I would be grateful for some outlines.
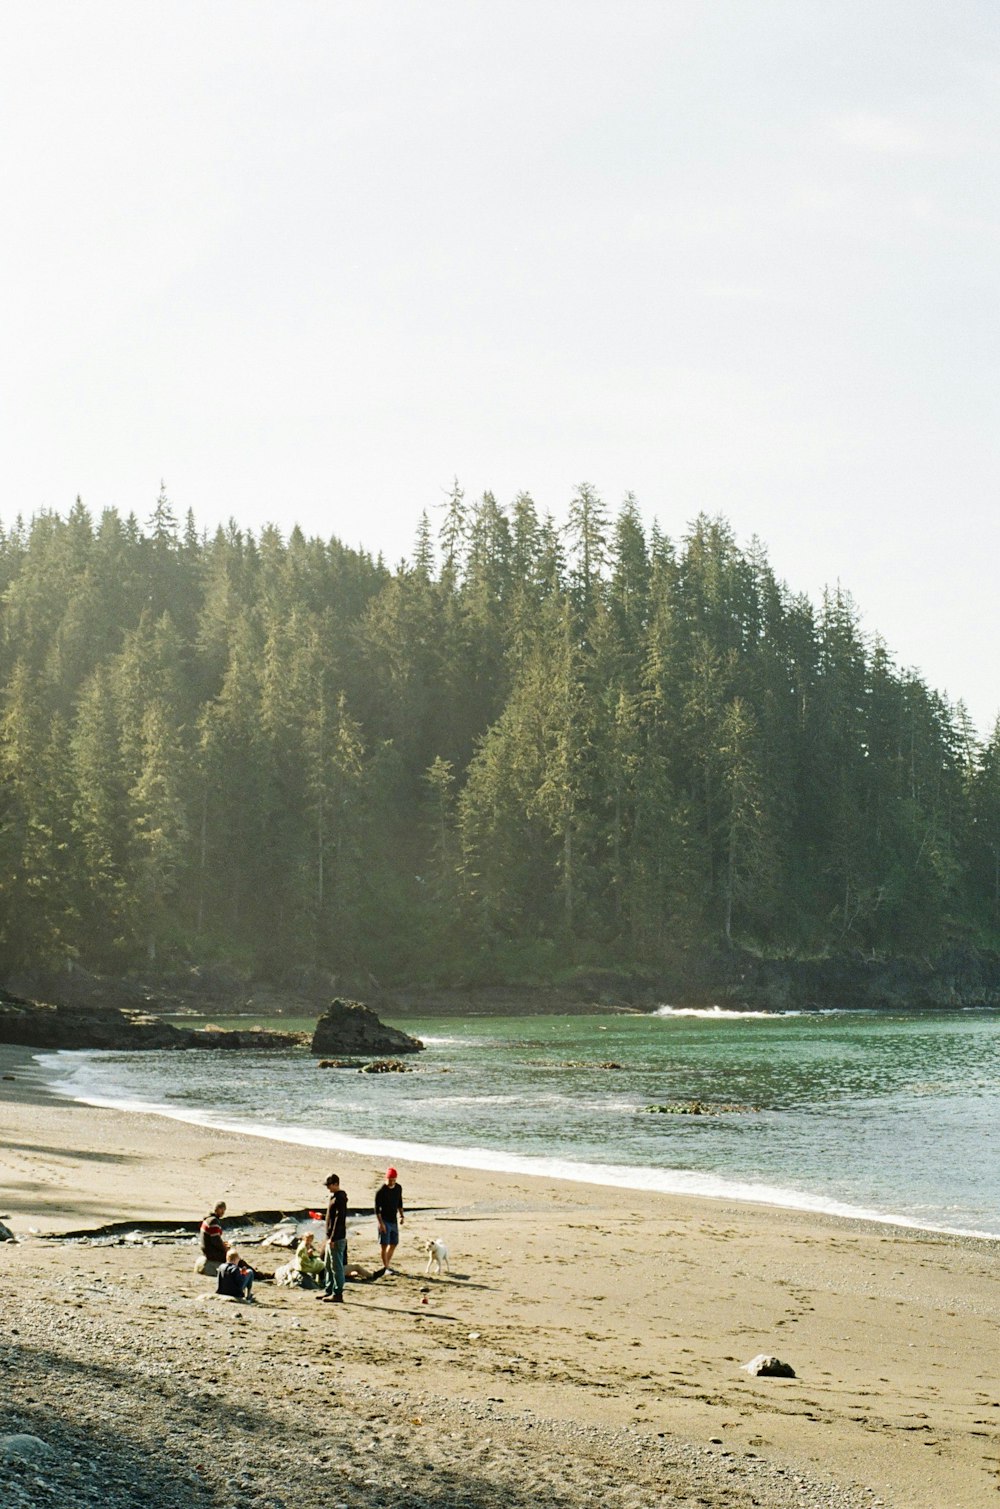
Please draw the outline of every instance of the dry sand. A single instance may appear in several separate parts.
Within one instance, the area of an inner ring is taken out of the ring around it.
[[[420,1165],[400,1166],[409,1212],[393,1278],[348,1288],[344,1306],[318,1305],[314,1294],[261,1285],[253,1307],[210,1298],[211,1283],[193,1273],[193,1247],[98,1247],[33,1237],[126,1220],[192,1220],[224,1197],[230,1213],[320,1207],[330,1167],[339,1172],[353,1210],[365,1210],[384,1170],[372,1160],[206,1130],[167,1119],[74,1105],[43,1090],[27,1050],[0,1049],[0,1109],[0,1213],[22,1241],[0,1245],[0,1435],[33,1434],[45,1447],[0,1446],[0,1501],[6,1505],[307,1505],[442,1509],[446,1506],[703,1505],[888,1505],[898,1509],[958,1509],[995,1503],[1000,1486],[1000,1387],[995,1356],[1000,1290],[997,1245],[779,1210]],[[433,1233],[450,1246],[452,1277],[425,1279],[420,1242]],[[793,1365],[796,1379],[750,1378],[739,1366],[764,1351]],[[363,1263],[377,1260],[373,1219],[350,1222],[350,1256]]]

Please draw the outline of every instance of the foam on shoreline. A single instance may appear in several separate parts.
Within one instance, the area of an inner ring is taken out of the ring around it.
[[[202,1108],[181,1107],[129,1097],[82,1093],[57,1077],[67,1058],[77,1063],[83,1055],[72,1050],[33,1055],[48,1091],[78,1104],[136,1114],[157,1116],[194,1126],[291,1145],[407,1162],[663,1194],[771,1207],[948,1236],[998,1241],[1000,1233],[942,1225],[773,1184],[734,1179],[706,1171],[593,1163],[479,1147],[467,1147],[354,1136],[350,1134],[289,1124],[268,1124],[230,1117]]]

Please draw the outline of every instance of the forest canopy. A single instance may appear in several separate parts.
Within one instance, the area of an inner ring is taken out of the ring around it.
[[[83,505],[0,527],[0,967],[78,964],[102,971],[214,961],[276,978],[301,969],[416,983],[544,979],[580,963],[656,969],[686,950],[735,944],[769,954],[930,952],[955,942],[995,947],[1000,933],[1000,724],[983,743],[964,712],[896,663],[839,588],[815,605],[777,580],[759,543],[741,549],[724,519],[700,516],[677,541],[644,526],[631,496],[613,518],[593,488],[580,486],[561,529],[524,494],[502,507],[490,493],[470,504],[456,485],[437,522],[421,517],[411,558],[394,569],[336,540],[230,526],[210,536],[178,523],[164,492],[145,527],[108,509],[96,521]]]

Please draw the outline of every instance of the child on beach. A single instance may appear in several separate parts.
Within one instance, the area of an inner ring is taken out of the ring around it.
[[[231,1247],[226,1254],[226,1260],[218,1272],[217,1293],[232,1298],[253,1302],[252,1288],[255,1275],[253,1270],[242,1258],[237,1249]]]
[[[314,1250],[314,1233],[308,1232],[302,1237],[297,1250],[297,1259],[298,1271],[302,1276],[305,1284],[310,1285],[313,1279],[324,1273],[324,1258]]]

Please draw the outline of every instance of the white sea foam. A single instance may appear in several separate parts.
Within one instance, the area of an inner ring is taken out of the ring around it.
[[[658,1008],[651,1014],[663,1018],[695,1018],[709,1020],[721,1020],[744,1021],[757,1019],[773,1020],[804,1015],[799,1010],[773,1011],[741,1010],[720,1007],[716,1005],[704,1008],[681,1008],[665,1005]]]
[[[84,1104],[160,1116],[198,1126],[300,1146],[346,1152],[395,1162],[422,1163],[644,1191],[763,1205],[950,1235],[998,1240],[1000,1232],[949,1227],[781,1186],[729,1178],[707,1171],[592,1163],[478,1147],[467,1147],[353,1136],[344,1133],[292,1124],[267,1125],[214,1112],[87,1090],[85,1068],[92,1053],[61,1051],[34,1056],[40,1067],[62,1077],[72,1067],[74,1083],[57,1076],[49,1086],[56,1093]]]
[[[433,1103],[436,1108],[444,1109],[459,1106],[502,1106],[513,1105],[522,1106],[543,1103],[543,1098],[529,1099],[523,1095],[511,1094],[457,1094],[435,1096]],[[549,1097],[550,1101],[555,1097]]]

